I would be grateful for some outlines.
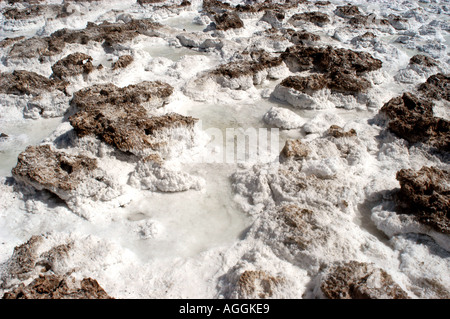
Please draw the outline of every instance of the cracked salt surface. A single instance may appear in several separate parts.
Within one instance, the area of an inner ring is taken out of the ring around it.
[[[28,241],[32,235],[42,236],[43,240],[36,250],[43,254],[53,247],[70,244],[69,255],[54,257],[49,273],[65,274],[70,271],[75,278],[91,277],[96,279],[109,295],[118,298],[322,298],[321,281],[332,266],[352,260],[370,263],[385,270],[410,298],[447,298],[450,294],[450,272],[449,237],[417,223],[408,216],[395,214],[392,194],[399,186],[394,174],[402,168],[419,169],[425,165],[449,170],[448,158],[431,153],[422,145],[413,146],[389,132],[377,116],[379,110],[388,100],[416,87],[433,73],[415,74],[413,69],[396,78],[408,65],[410,56],[419,52],[437,58],[443,73],[448,72],[448,32],[445,28],[444,2],[354,1],[365,14],[374,12],[380,19],[392,13],[409,17],[410,30],[379,27],[349,28],[346,20],[333,15],[339,0],[318,9],[312,2],[287,11],[282,26],[296,29],[286,21],[297,11],[324,11],[333,21],[321,28],[307,22],[300,27],[321,36],[318,44],[366,51],[383,61],[383,69],[364,75],[373,86],[362,100],[324,93],[326,108],[304,109],[273,98],[273,90],[285,77],[294,73],[281,69],[279,78],[268,78],[257,84],[247,80],[245,90],[222,87],[211,76],[198,91],[189,85],[190,81],[249,50],[261,48],[278,55],[277,45],[255,33],[271,29],[270,23],[259,20],[263,14],[243,14],[244,30],[202,32],[211,20],[200,12],[202,1],[192,1],[193,6],[183,9],[156,9],[153,5],[141,6],[134,1],[83,3],[75,5],[76,13],[64,19],[34,22],[8,20],[0,29],[2,38],[18,35],[47,35],[63,27],[83,29],[88,21],[99,23],[104,20],[111,22],[147,17],[168,27],[160,37],[140,36],[106,50],[98,43],[67,45],[61,54],[40,61],[36,58],[9,60],[8,49],[1,48],[1,73],[20,68],[51,76],[51,65],[68,54],[78,51],[93,56],[93,66],[103,65],[103,69],[69,79],[68,93],[100,83],[112,83],[121,87],[145,81],[165,81],[175,88],[164,107],[151,111],[158,115],[173,112],[198,118],[195,144],[177,146],[175,154],[167,155],[163,166],[145,164],[117,152],[111,147],[93,137],[76,139],[71,126],[60,117],[45,119],[23,119],[21,106],[26,98],[2,96],[0,132],[9,135],[0,141],[0,294],[10,290],[22,282],[27,283],[37,275],[37,268],[27,273],[28,279],[18,279],[7,269],[14,248]],[[37,191],[30,187],[16,184],[11,174],[19,153],[29,145],[39,145],[42,141],[71,154],[84,154],[96,157],[116,198],[101,201],[76,195],[69,204],[47,191]],[[225,135],[228,128],[242,134],[246,129],[279,128],[278,150],[258,163],[199,163],[206,153],[207,160],[226,143],[235,147],[236,137]],[[278,162],[278,156],[289,139],[300,139],[309,149],[308,155],[296,161]],[[204,38],[193,35],[190,44],[202,47],[205,37],[216,43],[206,50],[184,47],[176,35],[182,32],[199,32]],[[337,138],[326,135],[330,125],[340,125],[346,133],[354,128],[357,136]],[[112,64],[123,54],[130,54],[135,60],[123,70],[111,71]],[[448,101],[440,100],[434,107],[435,115],[448,119]],[[352,40],[368,31],[375,33],[378,45]],[[415,37],[431,25],[438,31]],[[420,19],[413,9],[426,8],[426,14]],[[211,140],[213,129],[220,131],[223,138]],[[405,43],[395,41],[400,35],[409,37]],[[305,77],[312,72],[297,72]],[[154,184],[166,191],[155,190]]]

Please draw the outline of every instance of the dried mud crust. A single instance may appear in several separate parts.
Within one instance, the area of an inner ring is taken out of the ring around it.
[[[30,146],[18,156],[18,163],[12,170],[13,177],[28,184],[29,183],[42,189],[43,188],[51,190],[56,189],[64,191],[69,191],[74,190],[87,173],[97,168],[97,163],[95,159],[80,155],[70,155],[63,152],[55,151],[48,145],[43,145],[39,146]]]
[[[418,221],[431,227],[438,231],[450,235],[450,172],[433,167],[424,167],[417,171],[410,169],[403,169],[397,172],[396,177],[400,184],[400,190],[396,195],[397,210],[401,213],[411,214],[415,215]]]
[[[389,274],[382,269],[377,268],[370,264],[355,261],[351,261],[332,268],[323,279],[320,285],[320,289],[327,298],[332,299],[407,299],[409,298],[405,291],[397,284],[393,280]]]
[[[0,93],[19,95],[29,95],[38,96],[44,92],[59,91],[64,92],[69,83],[59,79],[50,79],[38,74],[37,73],[23,70],[16,70],[11,73],[0,73]]]
[[[389,118],[388,126],[389,130],[411,143],[415,143],[420,142],[429,144],[442,151],[450,151],[450,124],[447,120],[434,116],[432,109],[433,105],[431,101],[420,98],[411,93],[406,92],[401,96],[390,99],[381,109],[380,113],[384,114]]]

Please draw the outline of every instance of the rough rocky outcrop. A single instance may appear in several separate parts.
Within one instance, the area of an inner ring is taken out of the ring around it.
[[[51,275],[41,275],[26,286],[22,285],[15,289],[4,294],[3,299],[112,299],[98,283],[95,279],[89,278],[85,278],[80,281],[63,276]]]
[[[394,282],[391,276],[382,269],[375,267],[374,265],[355,261],[351,261],[334,267],[323,277],[320,288],[326,298],[335,299],[409,299],[408,295],[398,284]]]
[[[380,112],[388,117],[389,121],[388,126],[389,130],[411,143],[415,143],[420,142],[429,144],[440,150],[446,151],[450,151],[450,137],[449,132],[450,128],[450,124],[447,120],[433,116],[432,103],[428,100],[421,99],[410,93],[404,93],[402,96],[393,98],[389,101],[381,108]]]
[[[0,93],[19,95],[29,95],[38,96],[44,92],[59,91],[64,92],[69,82],[62,81],[59,79],[50,79],[38,74],[37,73],[23,70],[16,70],[11,73],[0,73]]]
[[[420,85],[418,89],[420,93],[424,95],[429,98],[436,99],[444,99],[450,102],[450,76],[442,74],[443,73],[439,73],[429,77],[426,82]],[[430,61],[427,60],[429,65]],[[430,62],[433,63],[433,61]]]
[[[92,63],[92,57],[84,53],[76,52],[77,53],[70,54],[57,62],[52,66],[53,76],[57,78],[64,79],[69,77],[78,75],[83,74],[88,74],[94,70],[94,67]]]
[[[112,65],[113,70],[124,68],[125,68],[131,64],[134,60],[134,58],[130,55],[122,55],[124,56],[120,56],[118,60]]]
[[[450,172],[433,167],[424,167],[417,171],[410,169],[403,169],[397,172],[396,177],[400,184],[401,190],[397,193],[396,200],[398,209],[400,213],[413,214],[422,223],[430,226],[438,231],[450,235]]]

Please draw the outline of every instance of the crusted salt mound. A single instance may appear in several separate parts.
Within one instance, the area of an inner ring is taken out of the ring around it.
[[[36,73],[23,70],[16,70],[11,73],[0,73],[0,99],[5,109],[10,108],[20,110],[25,118],[29,118],[36,119],[41,118],[57,117],[62,116],[68,107],[68,102],[69,98],[66,94],[66,87],[70,84],[60,79],[50,79]]]
[[[3,299],[112,299],[98,283],[95,279],[89,278],[85,278],[81,280],[76,280],[68,276],[46,275],[41,275],[26,286],[21,286],[11,291],[7,292],[3,295]]]
[[[341,69],[349,71],[353,71],[358,74],[373,71],[382,68],[382,61],[373,57],[369,52],[360,51],[360,52],[342,48],[334,48],[330,46],[326,47],[314,47],[297,45],[289,48],[281,55],[281,57],[288,67],[294,72],[309,70],[315,70],[323,72],[329,72],[330,70]]]
[[[0,288],[5,292],[3,297],[12,299],[33,298],[47,298],[51,299],[66,298],[75,298],[79,299],[88,298],[111,298],[93,277],[98,274],[95,270],[96,267],[107,267],[111,263],[115,263],[112,259],[124,257],[116,247],[91,236],[83,237],[71,234],[48,233],[41,235],[35,235],[22,244],[15,247],[11,256],[2,265],[4,269],[0,274]],[[117,257],[106,257],[113,252]],[[89,261],[85,260],[88,255]]]
[[[291,24],[296,27],[303,26],[305,22],[313,23],[314,24],[321,27],[330,22],[330,19],[328,15],[324,13],[320,12],[305,12],[303,13],[297,13],[292,16],[291,17],[288,21]]]
[[[228,88],[246,90],[256,85],[260,84],[267,78],[277,79],[282,75],[285,68],[283,61],[278,57],[274,57],[264,51],[254,51],[249,54],[249,59],[246,59],[230,62],[226,64],[220,65],[214,70],[209,73],[209,76],[213,76],[220,85]]]
[[[28,58],[46,56],[50,56],[61,53],[67,43],[86,44],[91,41],[96,42],[100,42],[105,46],[112,46],[132,40],[138,35],[155,36],[160,35],[158,29],[162,27],[160,24],[144,19],[140,20],[131,20],[125,23],[111,23],[105,21],[99,24],[88,22],[86,28],[81,30],[76,30],[62,29],[57,31],[46,37],[34,37],[15,43],[12,47],[9,53],[9,58]]]
[[[16,70],[11,73],[0,73],[0,93],[19,95],[27,95],[38,96],[44,92],[48,92],[57,91],[64,92],[69,82],[62,81],[58,79],[50,79],[36,73],[24,70]]]
[[[429,144],[443,151],[450,151],[450,138],[448,133],[450,129],[450,124],[447,120],[433,116],[433,105],[431,101],[422,99],[410,93],[404,93],[402,96],[393,98],[386,103],[380,110],[380,113],[385,114],[389,120],[388,125],[389,130],[411,143],[415,143],[420,142]]]
[[[66,79],[70,77],[82,74],[88,74],[94,70],[94,67],[92,63],[92,57],[83,53],[77,52],[73,53],[58,61],[52,66],[53,76],[54,77],[62,79]]]
[[[400,184],[400,190],[396,196],[397,206],[400,213],[413,214],[422,223],[430,226],[439,232],[450,234],[450,172],[433,167],[427,167],[423,166],[418,172],[412,169],[403,169],[397,172],[396,177]]]
[[[237,282],[237,288],[235,293],[235,297],[242,299],[247,299],[258,298],[262,299],[274,297],[274,290],[279,286],[283,284],[283,278],[273,276],[262,270],[247,270],[242,272]]]
[[[295,113],[285,108],[277,107],[273,106],[263,117],[263,121],[267,124],[273,126],[284,129],[290,129],[301,128],[305,124],[305,120]]]
[[[144,108],[133,105],[123,105],[119,107],[111,105],[104,105],[106,107],[87,111],[79,111],[68,119],[79,137],[83,137],[87,135],[92,135],[96,136],[106,143],[114,146],[124,152],[129,152],[139,156],[145,156],[158,151],[165,154],[170,153],[170,146],[172,141],[182,142],[188,145],[194,145],[194,125],[197,120],[191,117],[184,116],[174,113],[167,114],[160,116],[148,117]]]
[[[450,102],[450,76],[441,73],[433,75],[428,78],[425,83],[421,84],[418,89],[418,91],[427,97],[433,99],[444,99]]]
[[[134,60],[133,56],[129,55],[122,55],[124,56],[120,56],[118,60],[112,65],[113,70],[122,69],[120,68],[125,68],[131,64]]]
[[[354,5],[345,5],[343,6],[337,6],[334,12],[337,16],[345,18],[350,18],[357,15],[360,15],[361,13],[358,6]]]
[[[151,155],[138,162],[134,170],[131,174],[128,183],[136,188],[153,191],[170,192],[186,191],[186,190],[191,189],[200,190],[203,186],[204,180],[200,178],[181,171],[172,169],[157,155]]]
[[[370,82],[361,76],[366,73],[381,68],[382,64],[380,60],[373,58],[368,52],[358,52],[340,48],[336,49],[330,46],[323,48],[299,45],[287,48],[285,52],[280,56],[292,72],[305,71],[317,71],[322,73],[305,76],[290,76],[277,85],[273,93],[274,97],[297,107],[304,108],[319,109],[337,107],[353,108],[360,101],[358,95],[362,93],[366,93],[371,86]],[[367,100],[362,97],[361,101]]]
[[[173,87],[166,83],[158,81],[144,81],[137,84],[120,88],[110,83],[106,84],[98,84],[78,91],[74,93],[71,103],[76,110],[89,111],[101,108],[106,104],[113,106],[119,107],[124,104],[129,103],[142,105],[145,109],[150,110],[153,108],[162,106],[168,102],[168,98],[173,94]],[[134,108],[140,109],[142,107],[134,105]]]
[[[376,267],[372,264],[365,263],[354,261],[350,261],[334,267],[328,270],[326,275],[323,276],[320,288],[326,298],[335,299],[409,299],[408,295],[398,284],[394,282],[391,276],[384,270]]]
[[[56,195],[67,203],[70,209],[79,214],[83,215],[83,209],[82,204],[83,200],[96,201],[108,201],[113,199],[120,195],[121,191],[120,187],[113,182],[108,176],[108,174],[97,166],[97,160],[83,155],[73,155],[52,149],[48,144],[37,146],[30,146],[23,152],[19,154],[17,164],[12,170],[12,174],[15,179],[38,190],[46,190]]]
[[[242,28],[244,27],[244,23],[236,12],[225,12],[223,13],[214,15],[213,18],[216,30],[226,31],[230,29],[237,29]]]
[[[427,78],[434,75],[438,78],[442,76],[442,74],[436,74],[442,71],[440,63],[436,60],[426,55],[422,54],[417,54],[410,58],[410,60],[407,66],[399,71],[394,77],[394,79],[400,82],[404,83],[408,83],[415,84],[419,82],[423,82]],[[424,89],[429,87],[434,92],[432,83],[429,85],[424,85]],[[432,80],[429,81],[432,82]]]

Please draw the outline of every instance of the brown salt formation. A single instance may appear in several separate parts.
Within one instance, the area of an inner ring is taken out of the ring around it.
[[[20,37],[15,37],[11,38],[7,37],[0,41],[0,48],[3,48],[11,45],[19,41],[21,41],[25,39],[25,37],[23,36],[18,36]]]
[[[420,142],[429,144],[443,151],[450,151],[450,137],[449,133],[450,127],[450,122],[444,119],[433,116],[432,103],[428,100],[421,99],[410,93],[405,93],[400,97],[393,98],[389,101],[381,108],[380,112],[386,115],[389,119],[388,129],[395,134],[411,143],[415,143]]]
[[[426,82],[420,85],[418,89],[420,93],[421,93],[427,97],[433,99],[444,99],[450,102],[450,76],[439,73],[429,77]]]
[[[355,130],[353,129],[352,129],[347,132],[344,131],[343,128],[340,127],[336,125],[331,125],[327,132],[327,135],[332,136],[336,138],[349,137],[355,136],[357,135]]]
[[[63,276],[53,275],[41,275],[26,286],[22,284],[17,288],[4,294],[3,299],[112,299],[98,283],[97,281],[91,278],[85,278],[80,281]]]
[[[313,74],[309,76],[290,76],[284,79],[280,84],[285,87],[289,87],[301,92],[311,92],[320,90],[326,87],[328,83],[328,79],[324,75],[320,74]]]
[[[167,99],[173,92],[173,87],[166,83],[158,81],[144,81],[137,84],[120,88],[112,84],[101,84],[92,86],[78,91],[73,94],[73,98],[71,102],[77,109],[86,111],[103,108],[105,104],[109,104],[119,106],[122,104],[149,104],[154,107],[160,107],[165,104]],[[130,106],[131,108],[135,107],[140,108],[137,106]]]
[[[130,55],[122,55],[124,56],[120,56],[118,60],[113,64],[113,70],[119,69],[121,68],[125,68],[131,64],[134,60],[134,58]]]
[[[397,195],[397,205],[399,212],[409,214],[415,215],[419,222],[428,225],[438,231],[450,235],[450,172],[445,170],[441,170],[435,167],[427,167],[423,166],[418,172],[412,169],[403,169],[397,172],[396,179],[399,181],[401,188]]]
[[[12,170],[12,174],[15,179],[30,184],[38,189],[46,189],[54,192],[59,190],[65,192],[74,190],[87,173],[96,169],[97,163],[95,159],[80,155],[72,155],[54,150],[48,145],[42,145],[38,146],[28,146],[25,151],[19,154],[17,164]]]
[[[92,63],[92,57],[84,53],[76,52],[77,53],[70,54],[66,57],[62,59],[57,62],[52,66],[53,76],[57,78],[64,79],[68,77],[74,76],[82,74],[88,74],[94,70],[94,67]]]
[[[358,6],[354,5],[346,5],[342,6],[337,6],[336,10],[334,12],[336,15],[345,18],[349,18],[353,17],[357,15],[361,15],[361,11],[359,10]]]
[[[161,143],[168,143],[158,140],[158,135],[166,130],[181,128],[186,128],[190,129],[194,126],[196,119],[173,113],[155,117],[147,117],[145,109],[137,107],[115,107],[111,105],[105,105],[104,109],[99,109],[78,112],[69,118],[70,123],[79,137],[90,135],[94,135],[98,137],[106,143],[114,146],[124,152],[129,152],[139,154],[147,149],[156,150],[163,146]]]
[[[365,92],[370,87],[370,83],[366,80],[359,77],[355,74],[344,70],[335,70],[327,74],[314,74],[307,76],[290,76],[282,81],[280,85],[285,87],[292,88],[300,92],[311,94],[316,91],[326,88],[329,88],[333,93],[356,94],[360,92]]]
[[[289,23],[296,25],[300,24],[303,22],[309,22],[314,24],[318,26],[322,26],[330,22],[330,20],[327,14],[319,12],[306,12],[302,13],[299,13],[295,14],[289,19]]]
[[[289,36],[290,41],[295,44],[301,44],[305,41],[310,42],[316,42],[321,40],[320,36],[304,30],[300,31],[295,31],[291,29],[287,31],[287,35],[285,36]]]
[[[33,235],[27,242],[15,247],[12,256],[4,265],[6,270],[2,275],[0,282],[0,288],[7,289],[11,288],[11,284],[14,285],[17,280],[23,281],[28,280],[38,273],[54,272],[55,270],[54,264],[66,258],[72,246],[72,242],[55,246],[48,250],[41,253],[39,253],[39,248],[45,238],[45,235]]]
[[[11,73],[0,73],[0,93],[19,95],[30,95],[37,96],[44,92],[60,91],[64,92],[69,82],[62,81],[58,79],[50,79],[36,73],[23,70],[16,70]]]
[[[288,139],[285,144],[285,145],[282,150],[281,155],[285,157],[286,158],[292,158],[295,160],[299,160],[303,159],[307,157],[310,151],[307,145],[303,144],[299,139],[295,140],[291,139]]]
[[[273,290],[283,282],[283,279],[278,277],[274,277],[261,270],[254,271],[246,270],[240,276],[237,283],[238,289],[238,294],[239,298],[258,298],[262,299],[272,297],[274,293]]]
[[[218,66],[214,71],[213,69],[212,74],[224,76],[230,78],[237,78],[243,76],[249,75],[253,75],[256,73],[265,69],[276,67],[282,64],[282,60],[278,57],[273,57],[268,53],[264,51],[254,51],[249,53],[251,59],[241,61],[231,62]]]
[[[162,82],[142,82],[135,85],[119,88],[111,84],[93,86],[76,92],[72,102],[77,112],[68,118],[79,138],[90,134],[96,136],[106,143],[112,145],[125,152],[140,153],[149,149],[159,149],[161,143],[168,143],[159,139],[159,134],[166,130],[181,128],[191,129],[195,125],[196,119],[172,113],[159,116],[149,117],[146,109],[142,104],[149,103],[154,107],[162,106],[163,102],[173,91],[172,87]]]
[[[294,72],[314,69],[323,72],[328,72],[337,69],[343,69],[359,73],[363,73],[373,71],[381,68],[383,63],[379,60],[374,58],[367,52],[359,52],[341,48],[334,48],[330,46],[321,48],[322,47],[318,47],[293,46],[286,49],[286,51],[280,56],[292,70]]]
[[[338,69],[333,71],[328,74],[328,78],[327,87],[334,93],[352,94],[356,94],[360,92],[366,92],[371,86],[370,82],[365,79],[358,76],[353,72],[343,69]]]
[[[131,40],[139,35],[154,36],[158,36],[158,29],[162,26],[145,18],[141,20],[132,20],[126,23],[112,23],[104,21],[100,24],[95,24],[89,21],[85,29],[77,30],[62,29],[55,32],[49,36],[43,38],[33,37],[14,44],[9,54],[13,58],[31,58],[36,57],[49,56],[61,53],[67,43],[71,43],[86,44],[91,41],[96,42],[100,42],[107,46],[112,46],[115,44],[124,43]]]
[[[394,282],[390,275],[382,269],[374,267],[374,265],[355,261],[350,261],[332,268],[328,274],[324,278],[320,286],[321,290],[325,296],[330,299],[409,299],[408,295],[398,284]]]
[[[216,30],[220,30],[225,31],[230,29],[234,29],[243,28],[244,24],[236,12],[223,12],[225,13],[215,15],[214,18],[215,23],[216,27]]]
[[[414,64],[422,66],[429,67],[437,66],[439,62],[436,60],[428,56],[421,54],[417,54],[410,58],[410,60],[409,64]]]

